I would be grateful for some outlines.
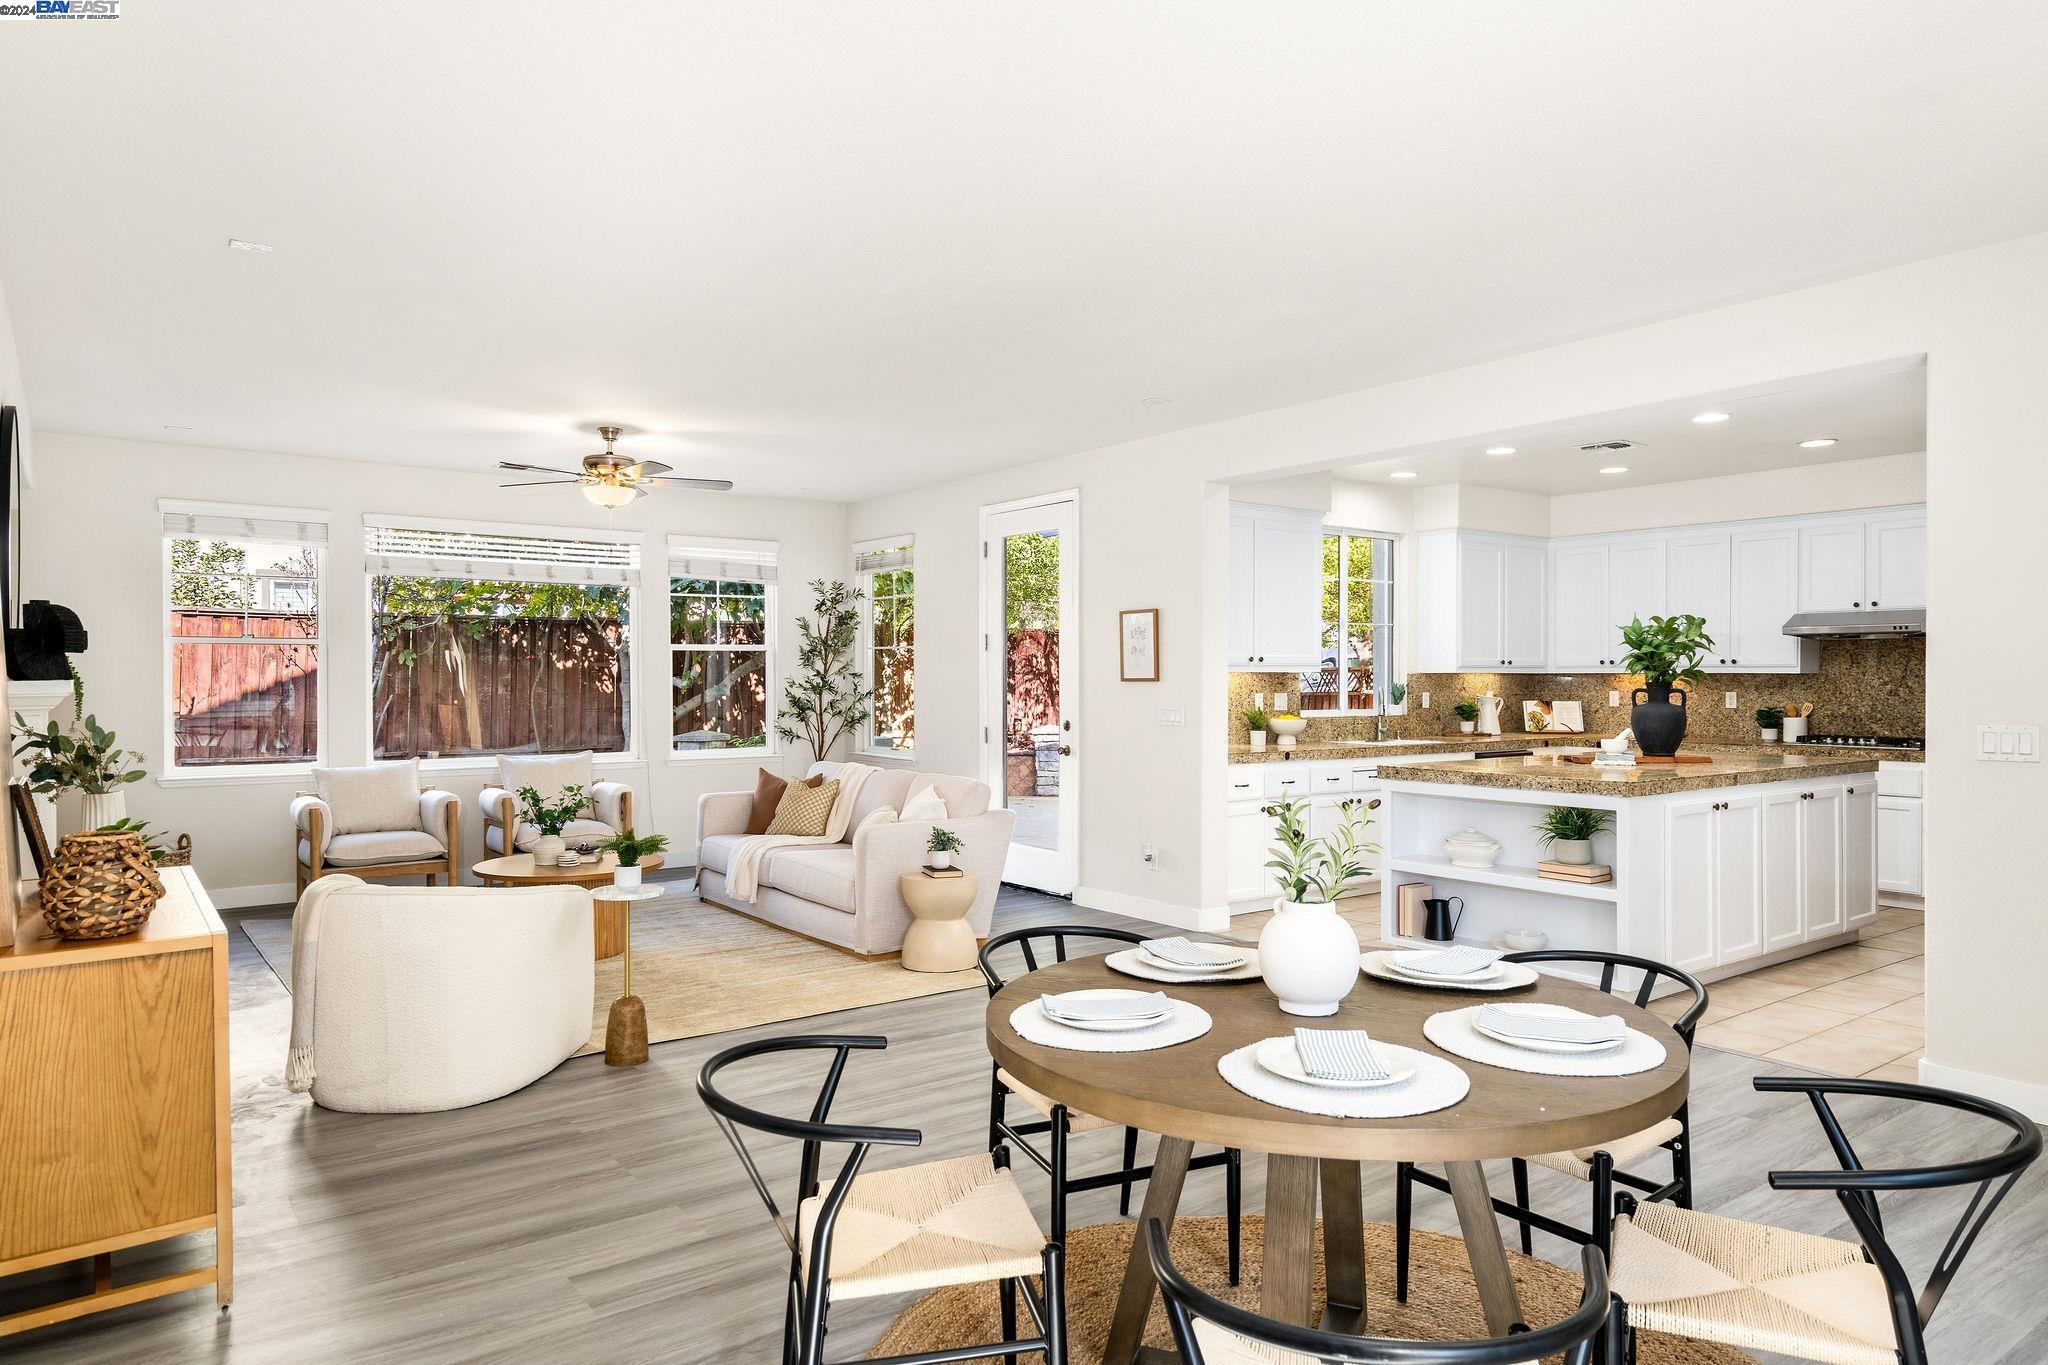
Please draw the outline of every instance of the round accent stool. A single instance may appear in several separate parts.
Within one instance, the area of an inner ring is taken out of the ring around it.
[[[902,966],[911,971],[939,973],[974,969],[977,961],[977,941],[965,918],[980,889],[978,876],[970,871],[951,878],[930,877],[919,871],[899,876],[901,894],[914,919],[902,944]]]

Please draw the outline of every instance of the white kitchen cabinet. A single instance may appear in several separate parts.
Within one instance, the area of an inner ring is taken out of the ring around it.
[[[1845,928],[1846,849],[1844,824],[1845,796],[1841,786],[1817,786],[1804,793],[1799,812],[1801,916],[1806,940],[1840,934]]]
[[[1911,797],[1877,796],[1875,802],[1877,889],[1901,895],[1924,896],[1924,837],[1923,800]]]
[[[1715,642],[1706,666],[1726,666],[1733,656],[1732,625],[1730,607],[1731,577],[1731,538],[1727,532],[1674,534],[1667,547],[1666,615],[1695,615],[1703,618],[1705,634]]]
[[[1548,550],[1545,540],[1450,530],[1426,532],[1418,537],[1417,591],[1420,626],[1417,672],[1540,672],[1546,670],[1549,645],[1547,576]]]
[[[1870,519],[1867,530],[1866,577],[1867,607],[1881,609],[1922,608],[1926,607],[1926,517],[1923,509]]]
[[[1730,536],[1730,622],[1724,666],[1742,671],[1811,672],[1819,666],[1816,642],[1784,635],[1783,624],[1798,611],[1801,537],[1796,528],[1740,531]]]
[[[1765,884],[1763,802],[1762,797],[1731,795],[1724,798],[1717,823],[1718,879],[1717,886],[1716,949],[1719,962],[1731,963],[1755,956],[1763,951],[1763,904]]]
[[[1798,790],[1773,790],[1765,793],[1762,812],[1764,860],[1767,871],[1763,892],[1764,952],[1774,952],[1801,944],[1806,937],[1802,913],[1801,876],[1801,818],[1806,804]]]
[[[1550,566],[1552,640],[1549,652],[1550,666],[1564,671],[1605,667],[1609,660],[1612,624],[1608,609],[1608,548],[1603,542],[1554,546]]]
[[[1867,573],[1865,524],[1859,519],[1830,519],[1801,527],[1799,535],[1799,611],[1850,610],[1866,606],[1865,578]]]
[[[1726,799],[1703,799],[1674,804],[1666,811],[1666,936],[1668,960],[1685,970],[1697,971],[1758,955],[1762,951],[1763,837],[1763,800],[1756,796],[1731,796]]]
[[[1294,671],[1316,669],[1321,657],[1322,521],[1318,511],[1239,505],[1232,509],[1230,619],[1227,635],[1232,669]]]
[[[1505,546],[1503,556],[1503,605],[1502,646],[1506,667],[1513,670],[1547,669],[1548,638],[1547,547],[1513,542]]]
[[[1229,806],[1226,821],[1227,900],[1233,903],[1269,897],[1273,894],[1273,876],[1265,867],[1273,840],[1273,820],[1265,814],[1263,801],[1236,801]]]
[[[1842,829],[1842,896],[1845,928],[1854,930],[1873,921],[1877,914],[1876,855],[1875,851],[1877,788],[1874,776],[1850,782],[1843,790]]]
[[[1494,668],[1504,664],[1502,628],[1505,607],[1503,576],[1506,550],[1499,542],[1461,539],[1457,552],[1458,574],[1456,609],[1458,624],[1458,667]]]
[[[1601,660],[1604,666],[1617,667],[1627,651],[1622,643],[1621,628],[1637,619],[1648,621],[1652,616],[1668,614],[1667,566],[1668,548],[1663,537],[1615,543],[1608,550],[1606,609],[1609,623],[1605,632]]]

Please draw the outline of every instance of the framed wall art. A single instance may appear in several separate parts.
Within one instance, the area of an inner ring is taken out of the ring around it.
[[[1160,680],[1158,641],[1158,609],[1137,609],[1120,611],[1120,679],[1124,681],[1156,681]]]

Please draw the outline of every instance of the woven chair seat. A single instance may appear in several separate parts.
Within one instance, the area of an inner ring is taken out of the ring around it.
[[[1315,1357],[1258,1342],[1211,1322],[1198,1319],[1193,1324],[1194,1333],[1201,1348],[1206,1365],[1320,1365]],[[1522,1365],[1540,1365],[1532,1359]]]
[[[834,1299],[860,1298],[1040,1274],[1045,1238],[1009,1169],[997,1169],[985,1153],[857,1175],[834,1224],[829,1281]],[[805,1278],[809,1279],[812,1248],[809,1233],[823,1197],[812,1197],[799,1206],[798,1234]]]
[[[1632,1327],[1836,1365],[1897,1365],[1897,1351],[1888,1301],[1880,1270],[1866,1260],[1861,1245],[1659,1204],[1640,1204],[1633,1219],[1615,1222],[1611,1288],[1626,1302]]]
[[[1685,1128],[1677,1119],[1671,1118],[1622,1138],[1584,1148],[1527,1157],[1529,1162],[1581,1180],[1591,1180],[1591,1162],[1595,1152],[1604,1151],[1610,1155],[1615,1166],[1620,1167],[1660,1147],[1666,1142],[1683,1134]]]
[[[999,1068],[996,1074],[1001,1083],[1027,1105],[1049,1119],[1056,1103],[1048,1097],[1022,1084],[1008,1072]],[[1115,1126],[1107,1120],[1069,1108],[1068,1113],[1069,1131],[1073,1133],[1089,1132]]]

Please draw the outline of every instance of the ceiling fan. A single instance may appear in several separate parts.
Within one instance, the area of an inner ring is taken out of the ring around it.
[[[674,476],[669,465],[653,461],[642,461],[614,452],[613,445],[623,432],[621,426],[605,425],[596,428],[606,444],[604,451],[583,456],[581,474],[513,462],[500,462],[498,467],[504,471],[553,475],[547,479],[502,484],[502,488],[560,485],[579,485],[588,499],[596,505],[610,509],[621,507],[659,486],[670,485],[714,491],[728,491],[734,486],[730,480]]]

